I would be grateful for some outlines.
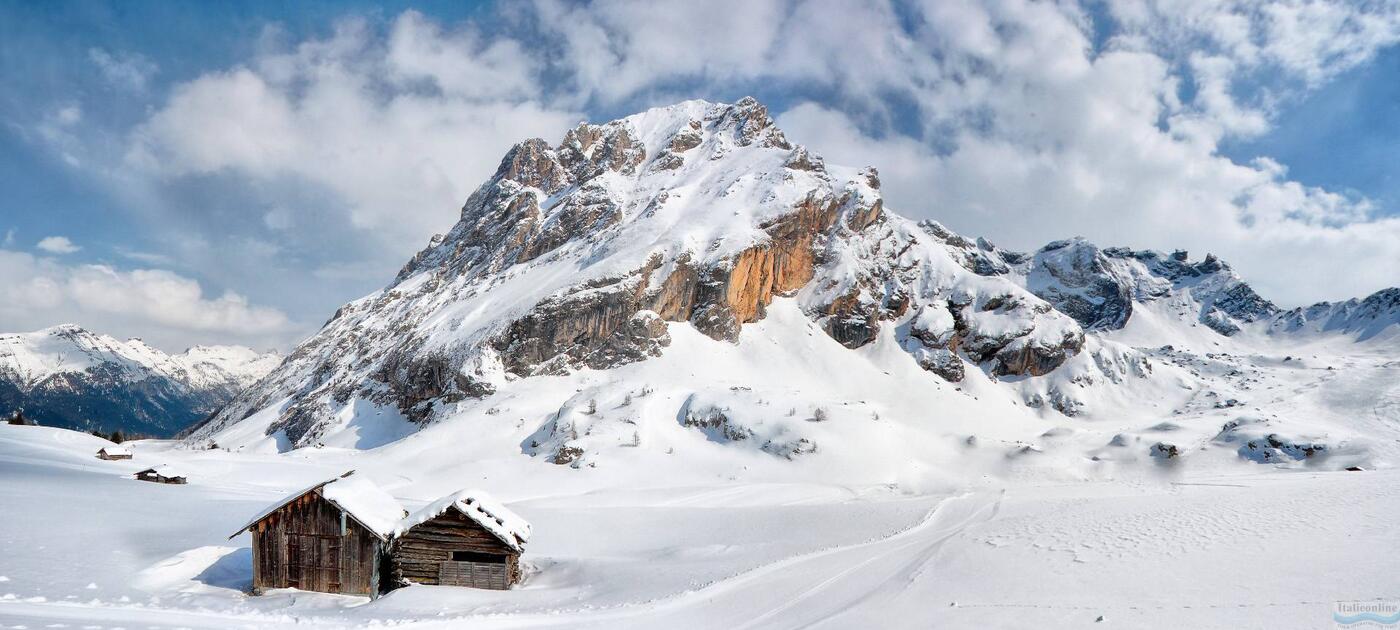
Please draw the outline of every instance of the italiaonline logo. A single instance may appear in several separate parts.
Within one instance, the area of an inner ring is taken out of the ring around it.
[[[1338,602],[1334,603],[1333,618],[1337,628],[1377,628],[1400,627],[1400,602],[1371,602]]]

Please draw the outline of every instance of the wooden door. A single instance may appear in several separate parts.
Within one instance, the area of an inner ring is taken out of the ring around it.
[[[287,541],[288,547],[287,586],[304,590],[337,593],[341,591],[340,567],[341,543],[339,536],[327,535],[293,533],[288,535]]]
[[[446,561],[441,564],[438,584],[445,585],[471,587],[475,588],[504,590],[508,588],[507,579],[507,565],[503,562]]]

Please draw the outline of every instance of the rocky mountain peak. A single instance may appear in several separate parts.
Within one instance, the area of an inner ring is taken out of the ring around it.
[[[211,433],[284,399],[268,432],[282,431],[297,445],[331,429],[355,399],[394,407],[411,421],[428,422],[445,406],[491,395],[517,378],[614,367],[660,355],[671,343],[671,327],[682,324],[721,342],[735,342],[745,325],[762,320],[775,298],[791,297],[829,337],[852,349],[893,334],[922,366],[949,380],[960,380],[964,363],[985,364],[996,374],[1044,374],[1078,351],[1083,339],[1078,325],[1014,283],[969,273],[934,235],[885,210],[877,170],[833,166],[805,147],[790,143],[761,103],[749,97],[731,105],[692,100],[600,124],[583,123],[567,131],[558,146],[536,138],[514,145],[493,175],[467,199],[457,224],[414,257],[386,290],[343,306],[321,332],[296,350],[273,375],[228,406],[203,432]],[[915,330],[900,325],[913,317]]]
[[[728,186],[742,183],[739,170],[764,161],[748,154],[753,149],[790,151],[784,164],[788,169],[808,171],[821,178],[827,175],[820,157],[791,146],[761,104],[750,97],[732,105],[691,101],[600,124],[582,123],[566,132],[558,146],[537,138],[518,143],[507,152],[494,175],[471,195],[462,209],[461,219],[450,233],[434,241],[405,266],[397,278],[403,280],[424,266],[450,267],[459,274],[471,269],[498,270],[542,256],[572,239],[587,238],[621,223],[642,199],[650,203],[665,203],[683,170],[723,171],[732,176]],[[729,196],[731,190],[701,190],[704,196]],[[716,168],[730,163],[736,168]]]
[[[732,131],[738,146],[748,146],[757,142],[760,146],[787,149],[792,148],[782,131],[776,127],[766,107],[750,96],[746,96],[731,106],[717,108],[713,108],[707,116],[707,120],[717,120],[717,129]]]

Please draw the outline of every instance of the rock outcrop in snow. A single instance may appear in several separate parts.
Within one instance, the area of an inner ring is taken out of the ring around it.
[[[275,353],[262,354],[240,346],[197,346],[171,356],[136,339],[122,341],[67,324],[34,332],[0,335],[0,410],[24,409],[26,415],[47,426],[169,436],[204,418],[273,369],[282,358]]]

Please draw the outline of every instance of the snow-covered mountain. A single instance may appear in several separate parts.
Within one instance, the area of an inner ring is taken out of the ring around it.
[[[1271,332],[1288,333],[1307,331],[1319,333],[1338,332],[1353,335],[1359,340],[1368,340],[1381,335],[1395,335],[1400,324],[1400,288],[1389,288],[1378,291],[1363,299],[1353,299],[1335,303],[1321,302],[1305,308],[1298,308],[1280,313],[1272,320],[1270,328]]]
[[[701,451],[705,442],[790,460],[819,453],[848,460],[868,474],[988,439],[1023,454],[1080,430],[1047,431],[1047,422],[1112,420],[1113,442],[1087,432],[1074,455],[1087,462],[1109,457],[1102,449],[1145,441],[1137,455],[1175,457],[1179,446],[1152,433],[1166,415],[1201,417],[1198,440],[1213,440],[1227,419],[1216,418],[1269,376],[1250,371],[1263,358],[1309,344],[1389,343],[1397,324],[1394,294],[1282,313],[1212,255],[1193,263],[1187,255],[1100,248],[1081,239],[1054,242],[1030,255],[957,235],[936,222],[908,220],[884,207],[877,170],[837,167],[784,137],[760,103],[748,98],[732,105],[690,101],[599,125],[580,124],[556,146],[534,138],[511,148],[493,177],[468,198],[457,224],[414,257],[387,288],[346,305],[269,375],[196,430],[191,438],[282,449],[323,443],[364,448],[386,444],[432,424],[453,423],[484,453],[522,453],[559,464],[594,465],[622,448]]]
[[[275,353],[262,354],[241,346],[195,346],[180,354],[169,355],[136,339],[122,341],[67,324],[29,333],[0,334],[0,410],[23,409],[26,416],[46,425],[83,429],[116,430],[157,436],[170,435],[204,418],[274,368],[282,357]]]
[[[1246,329],[1264,330],[1277,335],[1300,333],[1338,333],[1362,342],[1393,330],[1400,322],[1400,288],[1383,289],[1365,298],[1333,303],[1325,302],[1285,311],[1255,292],[1227,263],[1208,253],[1202,261],[1192,263],[1186,251],[1178,250],[1168,254],[1149,250],[1137,251],[1119,247],[1101,248],[1080,237],[1050,243],[1031,255],[1001,250],[981,238],[967,256],[981,262],[983,274],[1009,276],[1091,331],[1111,331],[1127,327],[1136,306],[1159,304],[1174,308],[1182,321],[1199,323],[1224,336],[1233,336]]]

